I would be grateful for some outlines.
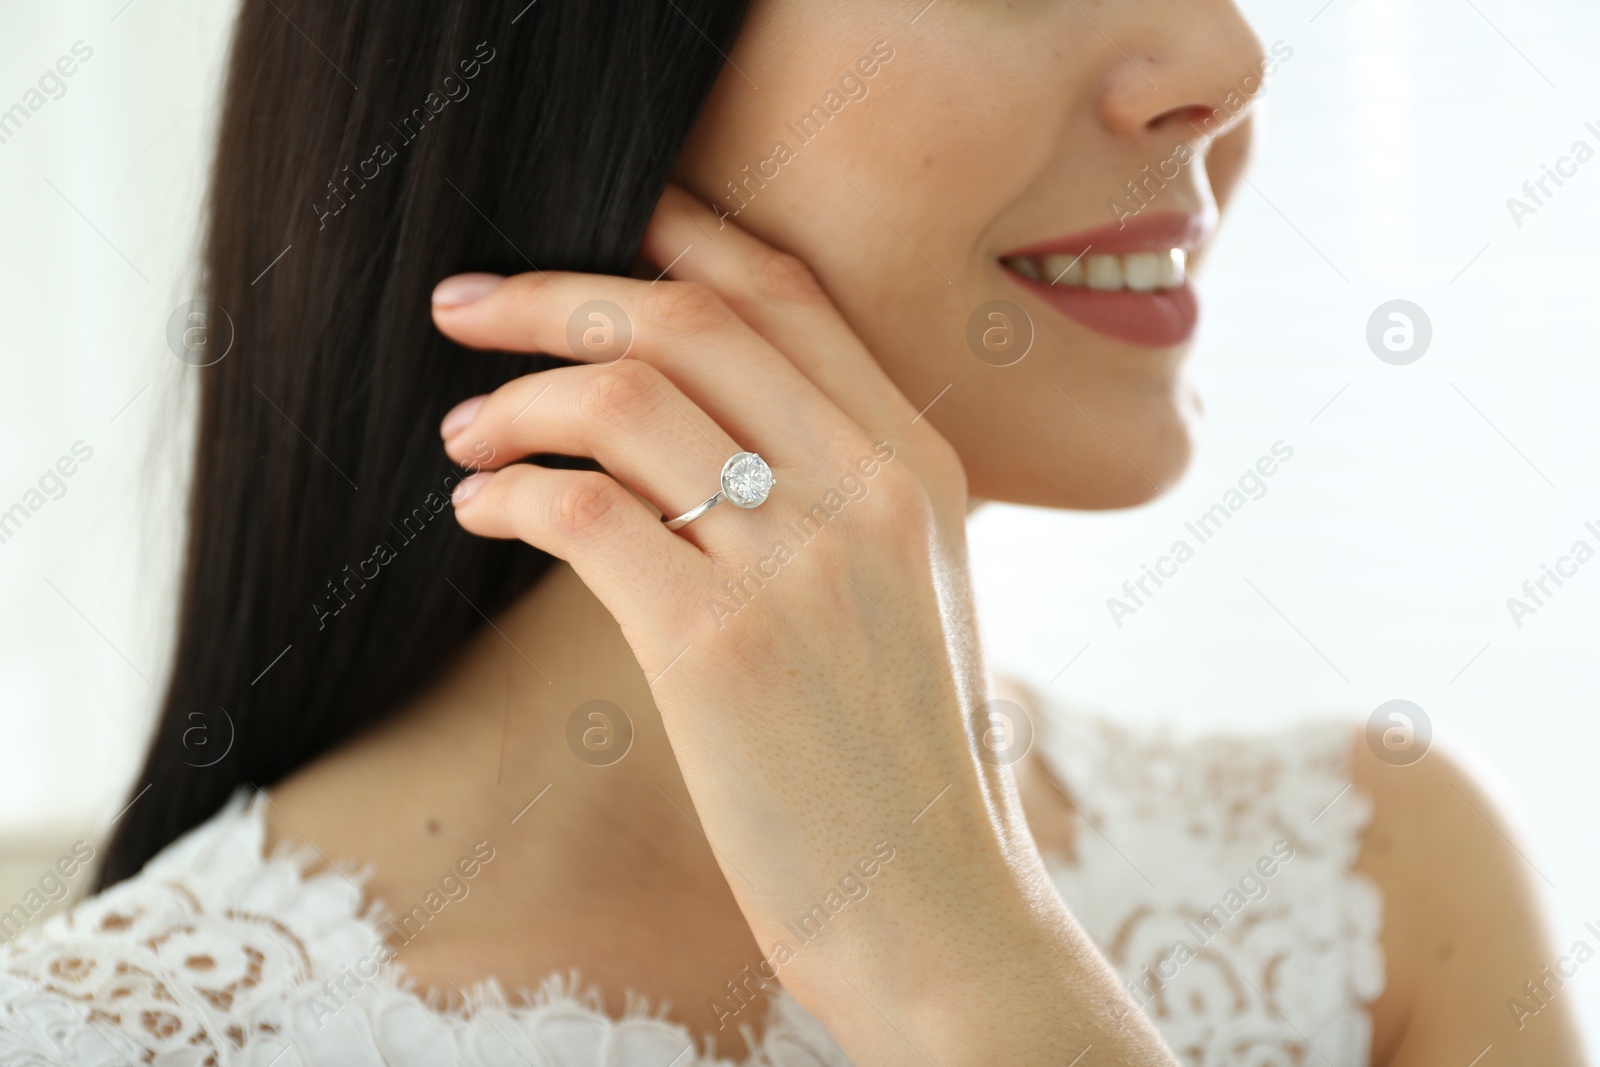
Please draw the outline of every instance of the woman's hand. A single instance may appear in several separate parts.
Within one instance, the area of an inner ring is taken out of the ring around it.
[[[484,537],[517,538],[567,561],[615,617],[645,672],[703,826],[753,933],[783,983],[861,1063],[970,1062],[979,1055],[1015,1062],[1067,1062],[1090,1044],[1111,1062],[1166,1063],[1169,1057],[1056,897],[1028,834],[1009,774],[980,744],[988,684],[969,591],[964,533],[965,479],[956,454],[889,381],[801,262],[728,225],[677,188],[668,190],[651,225],[643,252],[670,272],[659,282],[553,272],[451,279],[435,294],[435,321],[445,334],[468,347],[569,355],[588,363],[524,376],[446,418],[446,451],[461,462],[487,443],[500,466],[465,479],[454,497],[461,526]],[[761,454],[777,479],[768,501],[751,511],[724,504],[675,533],[662,524],[715,493],[724,460],[742,450]],[[633,335],[625,353],[569,346],[569,323],[596,299],[619,307]],[[511,461],[544,452],[593,457],[609,473],[551,470]]]

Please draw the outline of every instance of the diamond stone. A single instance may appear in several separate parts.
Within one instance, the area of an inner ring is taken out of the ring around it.
[[[721,484],[728,501],[741,508],[754,508],[766,500],[774,483],[772,472],[766,463],[756,453],[742,452],[730,458],[722,469]]]

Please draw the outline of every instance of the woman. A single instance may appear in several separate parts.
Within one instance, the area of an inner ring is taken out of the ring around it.
[[[1579,1063],[1526,869],[1487,797],[1443,756],[1391,768],[1343,725],[1181,747],[1037,707],[1025,693],[995,701],[969,599],[962,522],[977,499],[1097,509],[1147,501],[1184,469],[1196,407],[1181,370],[1197,307],[1186,278],[1240,173],[1268,55],[1226,3],[860,0],[442,2],[417,8],[246,1],[231,58],[209,216],[205,322],[232,325],[229,354],[203,369],[190,536],[174,672],[152,749],[106,852],[100,895],[6,947],[2,1046],[26,1062],[688,1064],[1135,1063]]]

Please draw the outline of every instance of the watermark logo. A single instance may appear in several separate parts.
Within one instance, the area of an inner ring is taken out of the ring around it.
[[[484,67],[496,58],[497,51],[485,40],[477,45],[472,57],[460,60],[457,65],[459,75],[453,72],[443,77],[437,90],[430,91],[422,102],[399,120],[387,123],[394,136],[391,140],[387,135],[375,146],[371,155],[359,161],[355,166],[345,165],[326,184],[327,194],[322,201],[311,205],[319,224],[318,231],[325,229],[329,218],[336,217],[394,162],[401,157],[402,150],[418,139],[450,104],[464,101],[471,92],[470,82],[478,76]]]
[[[1589,937],[1595,938],[1595,944],[1600,944],[1600,925],[1593,921],[1584,923],[1584,929],[1588,937],[1575,940],[1569,953],[1543,966],[1536,976],[1524,982],[1519,995],[1507,998],[1506,1005],[1512,1020],[1519,1031],[1525,1028],[1528,1019],[1538,1014],[1555,1000],[1567,982],[1577,976],[1580,967],[1596,956],[1596,949],[1591,945]]]
[[[1553,566],[1548,563],[1541,563],[1541,573],[1524,581],[1521,588],[1522,597],[1514,596],[1507,598],[1506,605],[1512,621],[1517,629],[1523,628],[1525,618],[1535,614],[1566,585],[1566,581],[1577,577],[1582,566],[1597,556],[1596,545],[1600,545],[1600,523],[1589,521],[1584,526],[1585,536],[1575,540],[1566,554],[1556,558]]]
[[[0,100],[0,144],[6,143],[16,136],[29,121],[49,103],[65,96],[68,90],[67,80],[94,56],[94,48],[81,38],[70,46],[70,54],[62,54],[54,64],[45,68],[38,77],[35,85],[28,87],[17,101],[8,105]]]
[[[1369,318],[1366,329],[1366,337],[1369,348],[1383,362],[1393,365],[1408,365],[1421,359],[1431,345],[1432,335],[1431,320],[1424,310],[1413,302],[1398,299],[1386,302],[1375,309]]]
[[[402,949],[420,936],[446,907],[463,901],[470,895],[471,881],[497,856],[494,847],[486,840],[480,840],[451,867],[446,867],[433,887],[408,910],[397,911],[378,927],[380,935],[367,953],[351,963],[340,964],[337,975],[331,975],[323,981],[319,995],[314,995],[297,1009],[306,1013],[319,1031],[349,1004],[356,1002],[366,987],[376,980]]]
[[[806,911],[784,925],[784,930],[796,943],[793,948],[786,940],[775,940],[763,959],[753,967],[747,964],[735,978],[724,983],[726,998],[718,997],[708,1000],[707,1008],[721,1031],[744,1010],[760,1002],[763,991],[778,985],[778,971],[797,958],[800,950],[820,938],[832,928],[838,916],[852,904],[866,899],[872,888],[871,884],[896,857],[896,848],[885,840],[872,846],[871,854],[859,857],[823,896]]]
[[[231,350],[234,340],[234,329],[231,318],[221,306],[206,299],[189,301],[176,307],[169,317],[166,327],[166,338],[169,349],[183,362],[194,367],[202,368],[218,364]]]
[[[802,114],[792,121],[785,122],[782,137],[774,141],[770,154],[752,164],[744,165],[736,178],[727,179],[724,183],[725,192],[718,194],[723,203],[711,205],[719,218],[719,230],[725,227],[728,219],[740,215],[798,156],[799,152],[819,138],[825,130],[850,104],[864,101],[870,93],[871,81],[896,57],[895,49],[886,41],[880,40],[872,46],[870,53],[861,55],[853,65],[842,70],[831,87]]]
[[[595,767],[607,767],[615,764],[625,757],[631,748],[634,736],[634,727],[626,711],[613,702],[597,699],[585,702],[573,711],[567,722],[566,737],[569,748],[580,761]]]
[[[567,341],[572,357],[590,362],[619,361],[628,355],[633,339],[633,327],[627,313],[616,303],[602,299],[594,299],[579,305],[570,316],[567,325]]]
[[[1421,707],[1407,700],[1395,699],[1379,705],[1372,713],[1367,723],[1365,734],[1369,749],[1384,763],[1397,767],[1410,766],[1420,761],[1431,747],[1432,735],[1431,720]]]
[[[1147,163],[1138,174],[1123,183],[1123,192],[1108,201],[1109,211],[1119,230],[1125,229],[1127,221],[1138,216],[1161,196],[1168,184],[1177,180],[1184,169],[1197,160],[1203,160],[1211,142],[1232,130],[1260,94],[1266,93],[1268,79],[1276,75],[1281,64],[1293,58],[1296,50],[1281,38],[1271,46],[1270,52],[1244,71],[1220,102],[1210,113],[1189,122],[1196,139],[1176,142],[1168,155],[1153,167]]]
[[[1271,880],[1297,856],[1294,847],[1287,839],[1280,839],[1251,866],[1246,868],[1239,878],[1210,909],[1187,911],[1182,935],[1171,943],[1167,952],[1141,967],[1135,979],[1125,982],[1125,987],[1142,1009],[1162,1000],[1162,991],[1176,980],[1184,966],[1194,959],[1206,959],[1208,943],[1220,936],[1234,919],[1269,895]],[[1226,932],[1242,938],[1247,924],[1241,922]],[[1169,1003],[1174,993],[1166,993]]]
[[[1125,580],[1121,588],[1122,596],[1110,596],[1106,601],[1108,612],[1117,629],[1121,629],[1127,619],[1146,607],[1169,580],[1176,578],[1184,565],[1194,559],[1199,549],[1216,537],[1226,525],[1250,503],[1263,498],[1269,491],[1269,482],[1295,454],[1293,447],[1282,439],[1272,445],[1269,453],[1260,456],[1253,466],[1244,470],[1233,487],[1228,488],[1214,504],[1184,525],[1184,535],[1174,539],[1167,553],[1157,558],[1153,564],[1142,563],[1140,575]]]
[[[1524,197],[1512,196],[1507,198],[1506,204],[1511,220],[1517,229],[1523,228],[1526,219],[1538,213],[1566,184],[1565,179],[1569,180],[1577,177],[1581,168],[1596,156],[1596,150],[1587,139],[1579,138],[1572,143],[1567,153],[1557,158],[1553,168],[1547,163],[1541,164],[1540,176],[1525,181],[1520,189]],[[1600,144],[1600,125],[1591,120],[1584,125],[1584,132]]]
[[[1025,757],[1031,748],[1034,732],[1030,715],[1019,705],[1008,700],[996,699],[985,702],[973,710],[972,719],[978,739],[980,760],[995,766],[1010,766]]]
[[[72,845],[70,851],[59,857],[54,865],[47,867],[36,882],[23,893],[22,898],[7,908],[0,908],[0,944],[7,944],[13,940],[51,905],[60,903],[69,896],[71,880],[80,872],[86,870],[95,856],[94,846],[80,839]]]
[[[231,751],[236,735],[235,727],[226,709],[212,703],[196,701],[189,705],[184,716],[184,727],[180,739],[184,763],[198,769],[208,768],[221,762]]]
[[[978,359],[991,366],[1006,367],[1020,362],[1030,351],[1035,337],[1034,324],[1026,311],[1017,304],[1004,300],[993,300],[980,305],[968,320],[966,335],[969,348]]]
[[[68,480],[94,456],[94,449],[81,439],[71,445],[70,454],[61,455],[54,464],[43,471],[34,486],[29,487],[17,501],[8,506],[0,500],[0,545],[6,544],[19,533],[22,527],[48,503],[65,497],[69,487]]]
[[[408,514],[398,515],[387,524],[396,536],[378,541],[371,554],[353,565],[346,564],[339,574],[325,582],[326,596],[311,604],[320,631],[326,628],[327,622],[347,609],[364,590],[381,576],[385,568],[399,557],[400,551],[423,536],[435,519],[449,507],[454,487],[466,476],[460,471],[453,471],[443,478],[439,489],[430,491]],[[473,446],[473,457],[460,465],[465,472],[477,472],[494,460],[495,449],[486,442],[480,441]]]
[[[847,506],[866,498],[870,489],[869,481],[895,456],[893,446],[885,439],[876,442],[872,453],[862,457],[810,508],[782,525],[783,539],[775,541],[769,550],[753,564],[742,564],[737,575],[723,582],[721,590],[707,599],[709,613],[718,628],[723,628],[727,620],[751,604],[759,593],[779,577],[783,568],[796,559],[801,551],[830,528]]]

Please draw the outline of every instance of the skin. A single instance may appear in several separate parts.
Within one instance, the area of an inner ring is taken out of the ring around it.
[[[1136,505],[1171,485],[1186,466],[1198,406],[1182,376],[1185,347],[1147,348],[1095,334],[1037,301],[1000,271],[1001,253],[1108,222],[1105,204],[1127,179],[1186,142],[1199,156],[1163,191],[1161,209],[1214,215],[1238,179],[1251,136],[1248,110],[1213,140],[1195,128],[1257,64],[1263,49],[1229,4],[1209,0],[943,1],[919,16],[923,0],[772,0],[756,3],[645,240],[646,281],[553,273],[453,279],[434,296],[437,327],[466,347],[567,353],[566,322],[587,299],[616,302],[635,329],[628,358],[527,376],[453,410],[440,430],[451,458],[484,467],[457,490],[457,520],[478,536],[522,539],[565,560],[393,720],[284,782],[271,795],[270,834],[371,868],[368,895],[403,913],[481,840],[495,857],[398,958],[418,986],[452,1000],[490,976],[514,990],[577,966],[620,1013],[624,989],[675,1005],[671,1016],[738,1056],[774,985],[731,1019],[704,1007],[790,936],[785,929],[881,844],[895,850],[824,934],[778,968],[783,986],[826,1024],[856,1063],[1064,1062],[1158,1064],[1175,1062],[1046,881],[1038,848],[1071,855],[1073,817],[1065,790],[1033,757],[1009,771],[978,760],[971,710],[993,695],[971,607],[963,525],[979,498],[1084,509]],[[1515,1030],[1503,1002],[1552,960],[1533,877],[1496,802],[1460,764],[1436,752],[1412,768],[1388,768],[1353,740],[1350,771],[1377,806],[1358,865],[1383,891],[1388,987],[1372,1008],[1375,1064],[1470,1062],[1582,1063],[1569,1006],[1560,998]],[[722,190],[878,40],[895,48],[869,89],[733,218]],[[731,615],[710,608],[810,507],[876,455],[866,491]],[[758,450],[779,478],[771,500],[752,512],[724,506],[676,534],[658,522],[702,500],[728,454]],[[1038,333],[1028,358],[1002,372],[972,357],[964,335],[973,308],[996,298],[1024,305]],[[574,707],[598,698],[627,709],[635,735],[625,758],[604,768],[574,760],[566,735]],[[594,456],[611,475],[543,470],[513,461],[541,451]]]

